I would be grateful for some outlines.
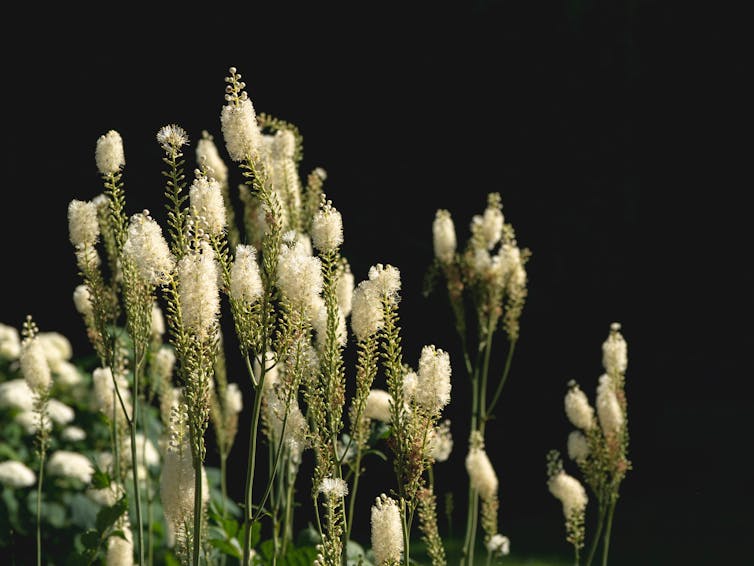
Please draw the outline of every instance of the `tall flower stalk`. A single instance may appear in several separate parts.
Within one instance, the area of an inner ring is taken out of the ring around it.
[[[39,472],[37,480],[36,525],[37,565],[42,566],[41,515],[42,487],[43,483],[46,452],[49,445],[49,431],[50,419],[48,412],[49,391],[52,383],[51,372],[42,346],[37,338],[38,328],[29,315],[24,323],[20,359],[21,370],[28,386],[34,395],[33,409],[36,420],[36,451],[39,462]]]
[[[575,462],[597,502],[597,518],[593,536],[584,560],[585,566],[590,566],[595,559],[598,547],[602,544],[601,565],[607,566],[613,517],[619,496],[620,485],[631,466],[628,456],[627,402],[625,390],[625,374],[628,362],[627,345],[620,331],[620,323],[612,323],[608,337],[602,345],[602,362],[605,373],[599,378],[596,394],[596,410],[575,381],[570,380],[564,403],[566,416],[575,429],[569,434],[567,449],[569,458]],[[573,505],[566,509],[569,495],[575,490],[557,487],[579,483],[577,479],[568,479],[568,484],[563,483],[563,465],[558,452],[553,449],[548,456],[548,470],[550,491],[563,502],[566,519],[567,540],[575,546],[577,565],[580,559],[579,550],[584,544],[585,535],[583,511],[576,517],[569,512]],[[584,493],[582,506],[586,507],[586,497]]]
[[[432,225],[435,260],[428,274],[425,295],[430,292],[435,278],[440,272],[444,278],[457,334],[460,340],[464,363],[471,387],[471,405],[469,414],[470,438],[477,432],[484,442],[487,423],[492,419],[504,386],[508,379],[520,329],[519,320],[523,310],[527,293],[527,276],[524,266],[530,255],[529,249],[519,249],[512,225],[504,222],[500,193],[490,193],[484,214],[473,216],[470,227],[471,235],[463,251],[459,253],[455,228],[450,212],[444,209],[438,210]],[[473,488],[470,479],[468,490],[466,532],[463,547],[464,564],[472,566],[480,512],[491,512],[485,505],[480,506],[479,495]],[[507,352],[500,376],[495,383],[490,381],[490,369],[493,355],[493,339],[501,326],[506,335],[508,344]],[[466,308],[470,303],[474,312],[471,326]],[[476,329],[473,341],[469,339],[470,329]]]

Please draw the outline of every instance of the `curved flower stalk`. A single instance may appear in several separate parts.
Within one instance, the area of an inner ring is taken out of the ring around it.
[[[574,380],[569,381],[564,403],[565,412],[569,421],[575,428],[568,436],[567,450],[569,458],[575,462],[597,502],[597,517],[595,531],[583,564],[589,566],[595,557],[598,546],[602,542],[602,565],[607,566],[612,522],[621,484],[631,466],[628,456],[627,401],[625,390],[625,373],[627,366],[627,344],[620,331],[620,323],[612,323],[608,337],[602,345],[602,361],[605,372],[599,379],[596,394],[596,410]],[[573,517],[566,512],[567,539],[575,546],[577,564],[579,560],[579,549],[583,546],[585,534],[583,516]],[[557,474],[562,472],[562,462],[556,450],[548,456],[548,470],[550,490],[562,500],[563,489],[559,490],[557,486],[564,483]],[[578,480],[567,480],[572,484]]]
[[[525,265],[530,255],[529,250],[518,247],[512,225],[504,221],[500,193],[490,193],[484,214],[473,216],[470,226],[471,235],[464,249],[459,251],[455,226],[449,210],[439,209],[436,213],[432,228],[435,259],[427,275],[425,296],[431,292],[434,280],[440,272],[444,278],[456,329],[460,339],[466,372],[470,379],[472,391],[472,404],[470,412],[470,431],[481,433],[483,441],[487,422],[494,417],[494,411],[509,375],[513,356],[520,332],[519,322],[527,295],[527,277]],[[469,483],[467,523],[464,545],[464,563],[470,566],[473,562],[479,512],[479,500]],[[501,326],[507,337],[508,349],[501,375],[495,383],[489,379],[493,337]],[[473,306],[475,316],[470,317],[466,310],[467,302]],[[469,334],[475,339],[470,343]]]

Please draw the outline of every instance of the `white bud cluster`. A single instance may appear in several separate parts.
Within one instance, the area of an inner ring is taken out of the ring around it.
[[[588,502],[588,498],[585,490],[582,484],[575,478],[561,471],[550,477],[548,481],[548,490],[562,503],[564,516],[567,520],[571,518],[575,512],[582,513]]]
[[[367,418],[381,421],[387,423],[391,421],[391,414],[390,409],[393,402],[392,396],[386,391],[381,389],[371,389],[365,401],[364,410],[364,416]]]
[[[21,350],[21,341],[19,333],[17,329],[8,325],[0,323],[0,357],[9,360],[14,360],[19,357]]]
[[[565,397],[564,403],[566,415],[572,424],[578,428],[585,430],[589,430],[593,425],[594,410],[590,405],[585,393],[579,387],[574,381],[569,383],[569,389]]]
[[[77,479],[87,485],[91,480],[94,470],[92,463],[87,457],[79,453],[70,451],[58,450],[50,456],[47,466],[48,473],[52,476],[57,476],[73,478]]]
[[[596,398],[597,413],[600,426],[605,434],[618,434],[622,429],[624,422],[624,416],[617,397],[613,380],[608,374],[603,374],[599,379]]]
[[[74,200],[69,201],[68,210],[69,236],[71,243],[75,246],[82,245],[95,245],[100,235],[100,228],[97,213],[97,208],[96,204],[90,201]]]
[[[179,261],[177,269],[178,275],[178,294],[185,328],[201,340],[208,338],[216,326],[220,311],[220,300],[218,282],[218,270],[213,250],[207,242],[202,242],[198,249],[187,254]]]
[[[197,227],[216,237],[223,233],[227,223],[225,204],[219,182],[197,171],[196,176],[189,190],[190,207]]]
[[[34,472],[21,462],[12,460],[0,462],[0,484],[13,489],[28,487],[36,483],[36,476]]]
[[[431,345],[423,347],[420,358],[417,375],[417,386],[413,396],[413,400],[431,414],[437,414],[449,403],[451,390],[451,367],[448,353]]]
[[[38,336],[23,342],[20,355],[20,365],[22,373],[30,389],[36,393],[46,392],[50,388],[52,381],[52,377],[50,367],[47,360],[44,347]]]
[[[378,497],[371,509],[371,535],[372,549],[374,553],[375,564],[379,566],[395,564],[399,563],[404,549],[403,540],[402,522],[399,508],[395,500],[383,494]]]
[[[457,243],[455,227],[450,212],[443,209],[437,210],[433,224],[433,243],[435,256],[441,263],[448,263],[452,261],[456,251]]]
[[[122,139],[119,133],[115,130],[111,130],[99,137],[96,144],[95,158],[97,167],[99,171],[102,175],[109,175],[118,172],[125,164],[124,152]]]
[[[611,324],[610,334],[602,346],[603,355],[602,360],[603,366],[607,373],[611,375],[622,375],[626,370],[628,361],[627,358],[627,343],[620,332],[621,324],[616,322]]]
[[[472,447],[466,458],[465,464],[472,488],[476,490],[482,499],[488,499],[496,496],[498,489],[498,478],[486,452],[482,447]]]
[[[206,166],[207,175],[221,184],[226,184],[228,177],[228,167],[220,156],[218,149],[214,142],[213,138],[206,131],[202,131],[203,137],[197,142],[196,153],[197,163]]]
[[[315,215],[312,221],[311,234],[313,245],[321,252],[328,252],[338,248],[343,242],[343,227],[341,214],[332,205],[328,200],[324,205]]]
[[[163,236],[161,227],[149,214],[148,210],[132,215],[129,223],[126,240],[123,247],[123,257],[134,266],[141,279],[151,285],[158,285],[166,282],[169,275],[173,270],[175,261]]]
[[[236,250],[235,259],[230,271],[230,294],[232,298],[243,303],[251,303],[258,299],[262,294],[264,290],[256,258],[256,249],[250,245],[238,244]]]

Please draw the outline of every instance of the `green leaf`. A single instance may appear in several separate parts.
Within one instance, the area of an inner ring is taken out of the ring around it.
[[[261,522],[257,521],[257,522],[252,524],[251,528],[250,545],[251,548],[255,548],[259,542],[261,538]]]
[[[223,525],[227,538],[231,538],[237,535],[239,528],[239,524],[237,520],[231,519],[226,519],[223,521]]]
[[[210,544],[225,554],[240,559],[244,558],[243,557],[240,546],[237,540],[231,539],[236,542],[235,546],[230,540],[214,539],[210,539]]]
[[[108,507],[104,507],[97,513],[96,522],[96,527],[99,532],[103,533],[113,525],[117,519],[125,513],[128,509],[128,503],[125,496],[123,496],[113,505]]]
[[[111,482],[111,479],[108,473],[97,468],[92,476],[92,484],[94,488],[99,489],[108,488]]]

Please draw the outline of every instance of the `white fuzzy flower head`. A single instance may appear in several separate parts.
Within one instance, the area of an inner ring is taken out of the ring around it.
[[[98,138],[96,145],[95,157],[97,168],[102,175],[109,175],[118,172],[125,164],[124,152],[122,139],[119,133],[115,130],[111,130]]]
[[[167,155],[176,156],[182,146],[189,143],[188,135],[183,128],[175,124],[170,124],[160,128],[156,135],[156,139]]]
[[[242,411],[243,407],[243,397],[241,391],[236,383],[229,383],[225,391],[225,397],[224,404],[226,411],[236,415]]]
[[[315,248],[322,252],[328,252],[337,249],[343,242],[343,227],[341,214],[333,207],[331,202],[327,201],[315,215],[312,221],[311,232],[312,241]]]
[[[578,428],[585,430],[589,430],[593,425],[594,410],[591,406],[585,394],[574,381],[569,381],[569,389],[565,397],[564,403],[566,415],[572,424]]]
[[[604,374],[600,377],[597,389],[596,401],[598,418],[602,431],[608,434],[618,434],[622,428],[624,423],[624,416],[620,404],[616,395],[614,384],[612,379],[609,374]]]
[[[226,184],[228,177],[228,168],[220,155],[212,137],[206,130],[202,132],[202,138],[197,142],[196,153],[197,163],[206,166],[207,175],[221,184]]]
[[[386,297],[389,301],[394,303],[398,301],[398,294],[401,288],[401,281],[399,269],[390,265],[377,264],[369,268],[369,280],[373,282],[376,293],[381,297]]]
[[[238,162],[251,158],[255,159],[258,155],[262,144],[262,135],[256,117],[254,108],[250,99],[246,97],[236,103],[230,103],[223,106],[220,117],[223,137],[225,141],[227,150],[232,160]]]
[[[510,542],[507,536],[498,533],[491,537],[486,544],[487,550],[494,555],[499,557],[508,555],[510,552]]]
[[[354,276],[346,262],[344,269],[339,274],[336,286],[336,292],[339,306],[340,306],[345,316],[349,316],[352,310],[352,302],[354,287]]]
[[[109,367],[94,369],[92,375],[93,388],[94,392],[93,398],[95,407],[103,413],[108,419],[112,419],[114,415],[120,421],[125,419],[120,403],[116,397],[112,371]],[[124,378],[119,377],[118,384],[120,395],[127,410],[130,417],[132,412],[128,385]]]
[[[0,484],[13,489],[28,487],[36,483],[36,476],[34,472],[21,462],[11,460],[9,461],[0,462]]]
[[[284,246],[280,255],[277,271],[277,283],[283,295],[297,308],[306,308],[312,316],[317,313],[314,307],[319,306],[318,302],[323,286],[323,278],[321,270],[321,262],[318,258],[305,255],[304,251],[300,244],[296,243],[293,247]]]
[[[383,321],[383,311],[379,295],[376,293],[375,286],[371,281],[367,280],[360,283],[354,290],[352,295],[351,328],[358,341],[364,341],[370,336],[374,334],[382,327]]]
[[[326,497],[339,498],[345,497],[348,493],[348,486],[344,479],[327,477],[323,479],[319,487],[318,491]]]
[[[178,287],[179,301],[183,316],[183,322],[187,330],[193,333],[201,340],[207,338],[216,326],[220,310],[220,302],[217,265],[213,251],[206,242],[202,242],[200,249],[186,254],[178,263]]]
[[[190,205],[197,227],[216,237],[223,232],[227,224],[226,211],[222,193],[219,182],[206,176],[198,171],[189,191]]]
[[[93,306],[92,297],[88,286],[84,284],[80,284],[75,288],[73,296],[74,306],[79,313],[85,317],[91,316],[93,313]]]
[[[457,244],[455,228],[452,218],[449,211],[442,209],[437,210],[433,224],[433,243],[435,256],[441,263],[448,263],[452,261],[456,251]]]
[[[54,399],[49,399],[48,404],[47,411],[50,418],[54,423],[61,425],[66,425],[73,421],[75,417],[75,413],[72,408],[58,400],[53,398]]]
[[[75,255],[77,264],[82,271],[88,271],[98,267],[102,262],[96,247],[81,245],[76,247]]]
[[[487,246],[490,250],[501,240],[504,221],[502,211],[502,206],[499,193],[491,193],[488,197],[488,205],[484,212],[481,222],[481,231]]]
[[[81,374],[75,365],[66,361],[62,361],[54,368],[55,380],[56,383],[65,387],[71,387],[79,384],[82,380]]]
[[[158,382],[168,380],[172,375],[176,360],[176,356],[173,348],[164,345],[159,348],[152,361],[152,370]]]
[[[59,476],[73,478],[77,479],[85,484],[89,483],[94,472],[93,466],[90,460],[85,456],[79,453],[70,451],[58,450],[51,455],[47,465],[48,473],[52,476]]]
[[[11,409],[18,409],[22,411],[32,411],[34,403],[34,398],[33,393],[26,380],[19,378],[0,383],[0,408]]]
[[[567,450],[569,458],[574,461],[583,461],[589,456],[589,445],[586,437],[580,430],[574,430],[569,434],[567,442]]]
[[[496,496],[498,488],[498,478],[486,452],[483,448],[471,447],[465,461],[466,469],[469,475],[472,488],[476,490],[483,499],[487,499]]]
[[[164,283],[174,267],[175,261],[163,236],[161,226],[149,215],[149,211],[135,214],[131,217],[123,250],[123,256],[134,265],[140,277],[149,284],[154,285]]]
[[[20,365],[22,373],[28,385],[32,391],[39,393],[46,391],[50,388],[52,380],[51,372],[42,342],[38,336],[23,342],[20,357]]]
[[[0,357],[9,360],[14,360],[19,357],[21,350],[21,342],[19,333],[16,328],[0,323]]]
[[[161,309],[155,300],[152,306],[151,315],[151,332],[152,336],[156,337],[160,337],[164,335],[166,329],[164,317]]]
[[[43,348],[45,357],[51,369],[56,371],[60,364],[71,359],[72,355],[72,346],[69,340],[62,334],[58,332],[41,332],[36,336]]]
[[[69,426],[62,430],[61,437],[62,439],[71,442],[76,442],[85,440],[87,436],[85,430],[79,427],[75,426]]]
[[[75,247],[81,244],[88,245],[94,245],[97,241],[100,234],[100,230],[96,204],[90,201],[74,200],[69,201],[68,210],[69,236],[71,242]]]
[[[376,565],[380,566],[396,564],[400,562],[403,549],[403,538],[402,523],[399,508],[395,500],[383,494],[378,497],[371,509],[371,541]]]
[[[562,503],[564,515],[566,519],[570,519],[574,512],[582,513],[588,502],[588,498],[585,490],[582,484],[575,478],[562,471],[548,479],[548,490]]]
[[[149,438],[145,437],[143,433],[139,432],[135,434],[136,454],[138,464],[152,468],[159,466],[160,462],[160,455],[153,443]],[[124,438],[122,452],[127,455],[130,461],[131,455],[130,438]]]
[[[431,457],[437,462],[443,462],[449,459],[453,446],[453,440],[450,428],[450,420],[447,419],[431,431],[429,444]]]
[[[230,271],[230,294],[232,298],[243,303],[251,303],[260,298],[264,290],[256,257],[256,249],[250,245],[238,244],[236,250],[235,259]]]
[[[414,401],[432,414],[438,413],[450,402],[451,384],[451,367],[448,353],[431,345],[423,347],[419,362],[417,376],[417,387],[413,397]]]
[[[610,334],[602,346],[602,351],[603,355],[602,360],[603,366],[607,373],[614,375],[619,375],[625,373],[627,366],[627,343],[620,332],[621,324],[616,322],[611,324]]]
[[[391,421],[390,407],[393,402],[392,397],[388,392],[381,389],[371,389],[366,399],[364,409],[364,416],[367,418],[381,421],[387,423]]]
[[[118,536],[110,536],[107,540],[106,566],[133,566],[134,562],[134,557],[133,536],[127,516],[116,524],[116,528],[122,532],[125,538]]]
[[[404,398],[408,400],[413,399],[416,393],[417,388],[418,384],[418,377],[416,371],[409,371],[403,375],[403,392]]]
[[[180,434],[179,430],[188,425],[174,414],[171,418],[170,426],[171,440],[169,445],[165,452],[160,481],[160,496],[166,520],[174,532],[181,525],[192,517],[194,500],[194,471],[191,454],[191,448],[188,442],[188,434]]]

